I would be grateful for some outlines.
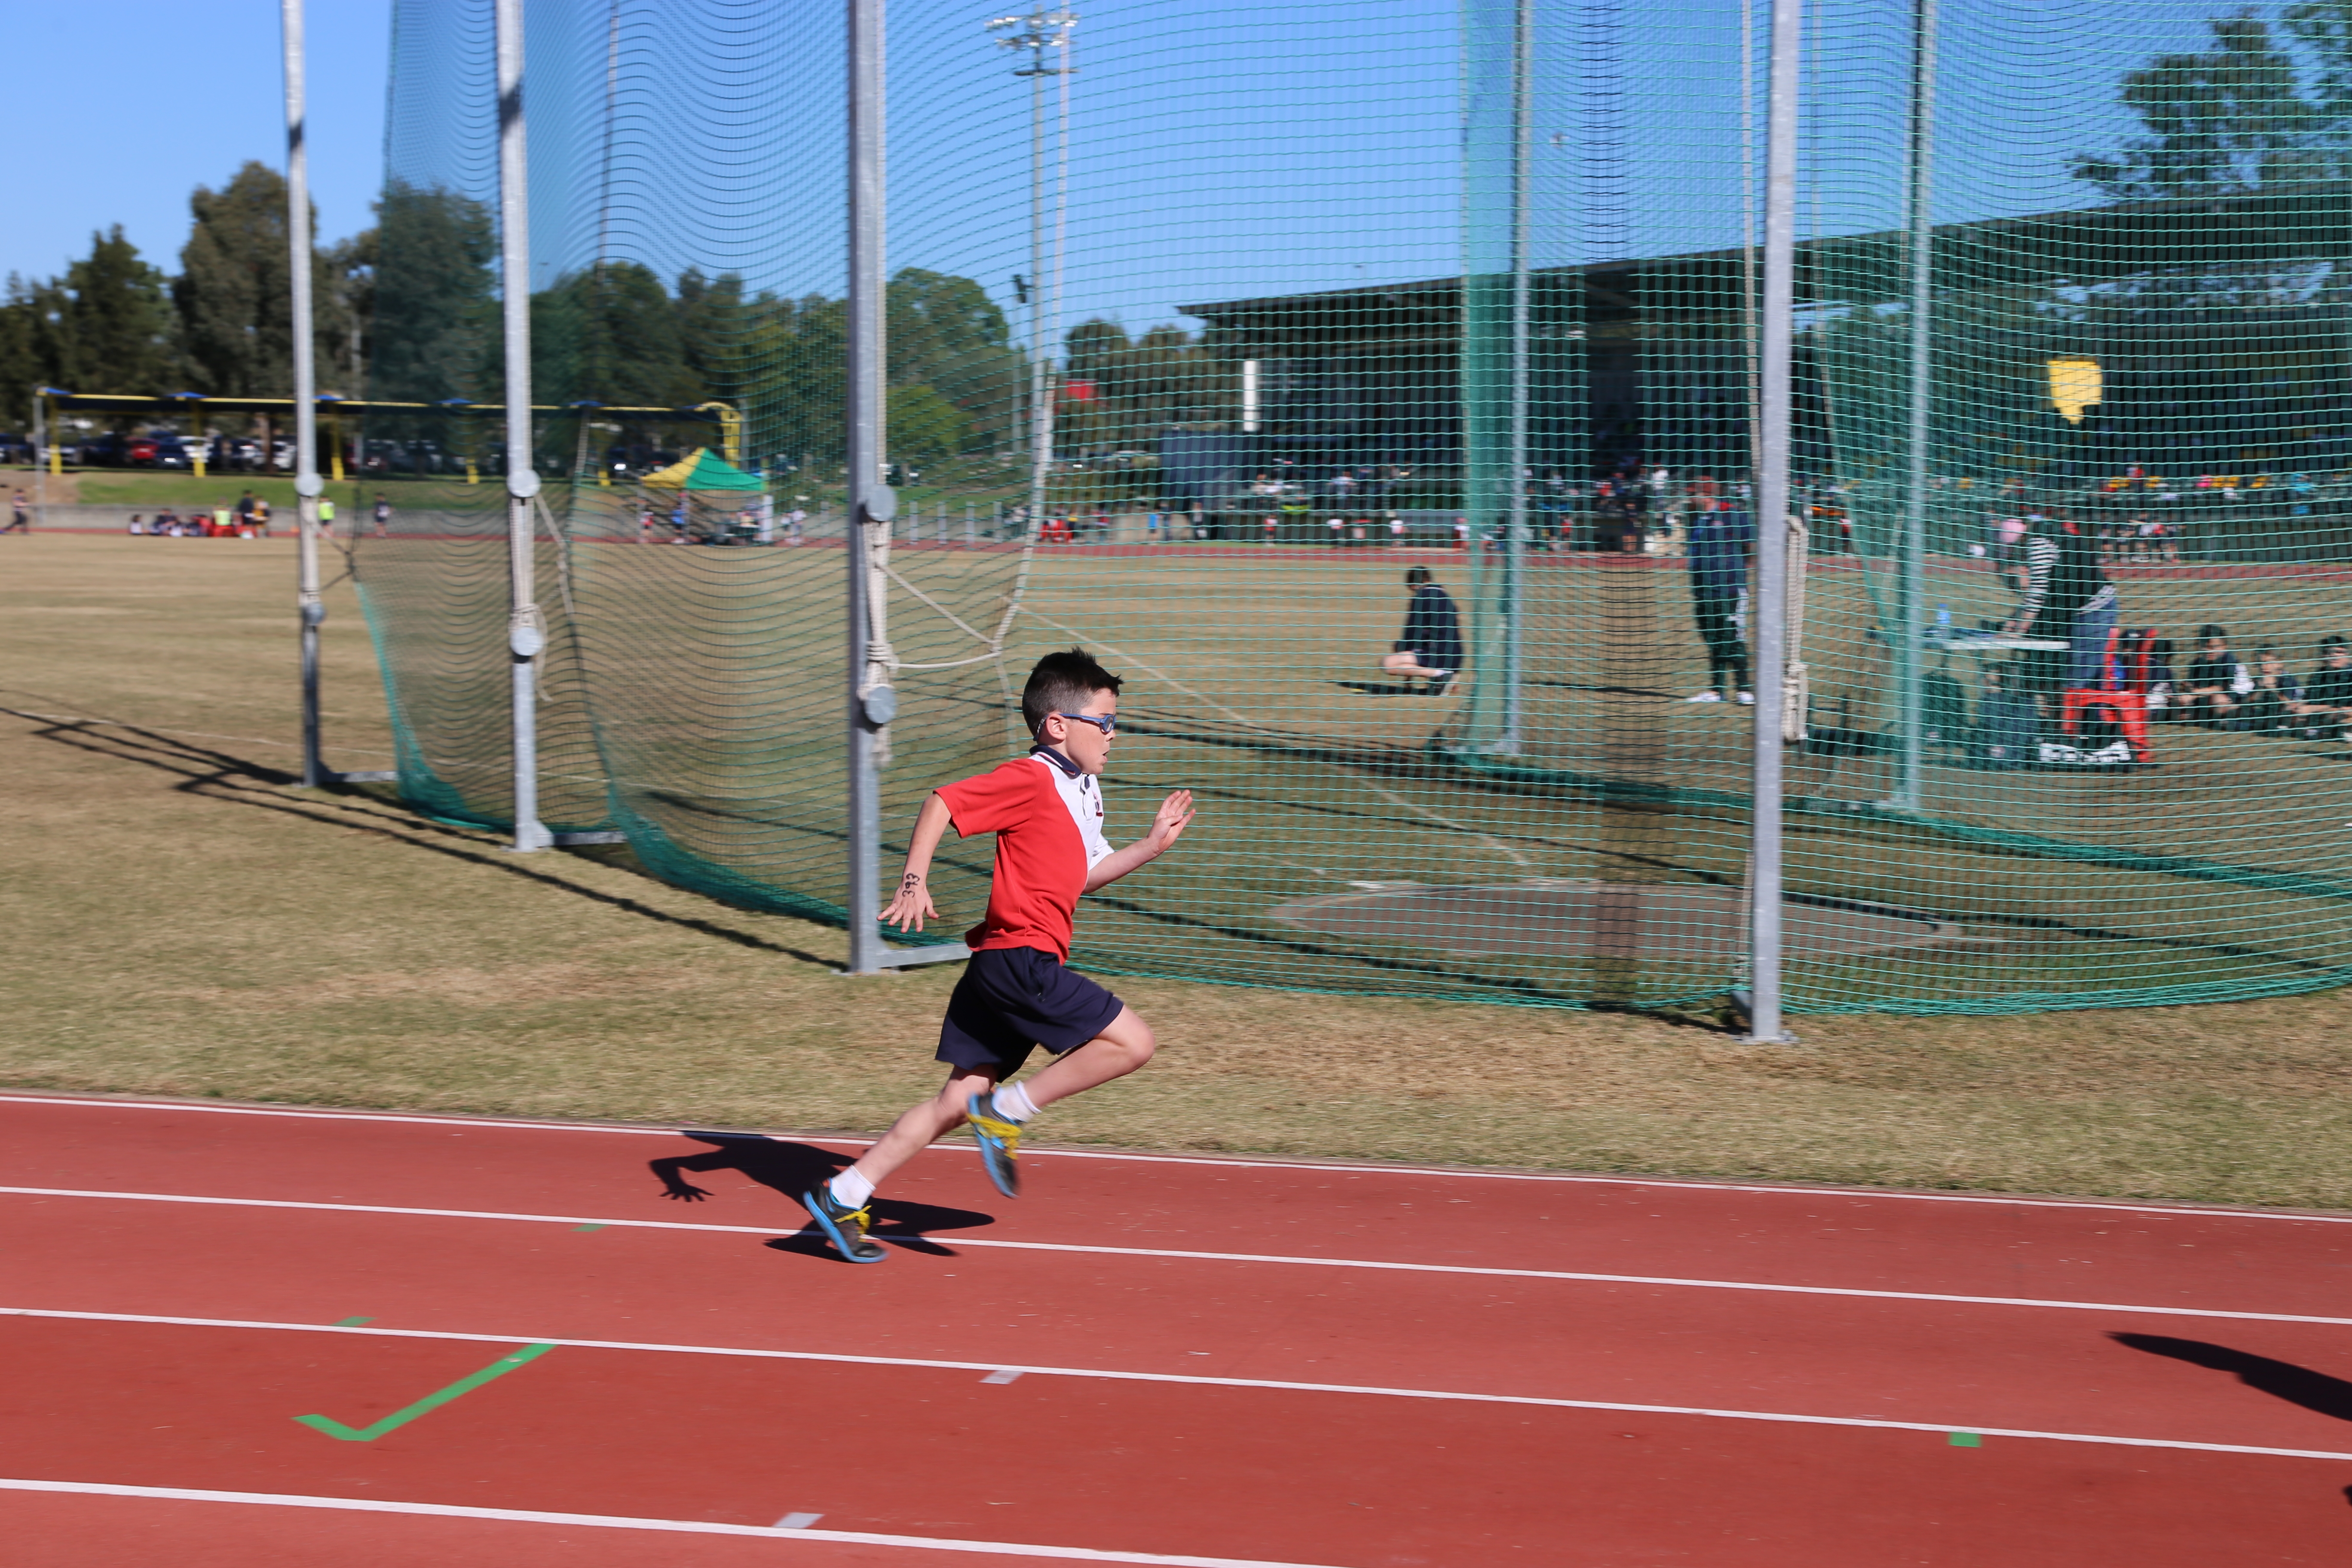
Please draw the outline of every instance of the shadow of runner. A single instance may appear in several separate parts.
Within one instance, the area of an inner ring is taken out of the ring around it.
[[[687,1181],[687,1173],[731,1170],[788,1197],[797,1208],[801,1194],[852,1163],[853,1156],[808,1144],[751,1134],[688,1131],[682,1135],[714,1146],[706,1152],[662,1157],[647,1163],[650,1170],[663,1182],[666,1197],[691,1203],[709,1198],[711,1193]],[[960,1255],[929,1239],[929,1232],[978,1227],[994,1223],[992,1215],[877,1196],[873,1203],[874,1224],[869,1233],[876,1240],[934,1256],[951,1258]],[[839,1260],[812,1220],[794,1235],[763,1244],[778,1250]]]
[[[2242,1384],[2309,1410],[2338,1420],[2352,1421],[2352,1383],[2291,1363],[2204,1342],[2129,1332],[2113,1332],[2108,1337],[2130,1349],[2234,1374]]]

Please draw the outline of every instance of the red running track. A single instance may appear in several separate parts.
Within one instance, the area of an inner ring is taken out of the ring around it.
[[[1028,1197],[999,1200],[964,1147],[929,1153],[877,1208],[892,1260],[854,1268],[807,1240],[788,1194],[842,1162],[849,1145],[637,1130],[0,1096],[0,1331],[12,1373],[0,1395],[0,1510],[12,1564],[546,1563],[1007,1563],[1060,1560],[1484,1568],[1496,1563],[1721,1565],[2341,1563],[2352,1538],[2352,1225],[2343,1216],[1055,1152],[1025,1156]],[[366,1441],[341,1441],[294,1417],[365,1427],[531,1343],[556,1348]]]

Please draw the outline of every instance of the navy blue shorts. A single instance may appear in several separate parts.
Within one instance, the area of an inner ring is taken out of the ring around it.
[[[950,1000],[941,1029],[937,1059],[968,1069],[994,1072],[1001,1079],[1017,1070],[1039,1044],[1056,1056],[1098,1037],[1123,1008],[1118,998],[1088,978],[1065,967],[1052,952],[1028,948],[979,950],[967,963]]]

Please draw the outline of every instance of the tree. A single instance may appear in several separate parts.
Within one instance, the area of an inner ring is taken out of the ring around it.
[[[748,321],[741,278],[730,272],[711,280],[698,268],[690,268],[677,279],[675,305],[681,354],[688,372],[701,388],[703,396],[734,400],[743,375],[742,361]]]
[[[184,368],[178,346],[177,321],[163,273],[142,259],[118,225],[108,234],[94,234],[90,256],[70,265],[65,277],[56,377],[75,390],[159,393],[173,389]]]
[[[1016,422],[1023,363],[1012,348],[1003,314],[979,284],[967,278],[908,267],[890,279],[886,296],[889,383],[895,386],[926,385],[971,417],[969,422],[995,441],[1010,432]]]
[[[183,271],[173,287],[198,390],[230,396],[286,396],[290,395],[290,306],[284,182],[275,171],[249,160],[222,191],[199,186],[190,198],[194,225],[182,254]]]
[[[428,403],[460,397],[494,402],[500,396],[495,293],[490,268],[498,251],[489,216],[484,204],[444,188],[417,186],[394,179],[375,205],[377,219],[368,290],[373,307],[365,390],[374,399]]]
[[[887,456],[893,460],[920,464],[959,455],[970,437],[971,416],[926,384],[919,384],[888,389]]]
[[[655,272],[635,262],[604,262],[570,276],[531,300],[538,378],[551,399],[633,406],[686,406],[704,400],[703,385],[688,365],[677,310]]]
[[[846,317],[844,301],[816,294],[786,301],[763,295],[752,302],[741,405],[754,433],[756,451],[782,454],[803,466],[842,460],[845,443]]]
[[[2320,0],[2288,13],[2287,30],[2318,63],[2319,102],[2305,95],[2298,84],[2302,62],[2251,11],[2210,22],[2216,47],[2204,52],[2163,55],[2125,78],[2122,99],[2147,130],[2114,155],[2077,154],[2073,174],[2116,199],[2238,195],[2292,184],[2344,179],[2347,166],[2347,110],[2352,108],[2352,26],[2347,26],[2344,0]]]
[[[380,250],[378,230],[370,227],[320,253],[314,277],[314,314],[319,345],[318,375],[320,388],[352,397],[362,395],[366,384],[375,300],[375,279]]]
[[[0,412],[9,424],[29,424],[32,405],[31,387],[61,382],[63,329],[68,302],[62,287],[56,279],[32,280],[12,273],[6,281],[5,300],[0,300]]]
[[[1069,447],[1094,447],[1139,443],[1170,426],[1204,419],[1227,419],[1237,394],[1236,367],[1213,354],[1177,326],[1162,323],[1132,341],[1118,322],[1096,318],[1070,330],[1065,350],[1069,392],[1060,409],[1060,425]]]

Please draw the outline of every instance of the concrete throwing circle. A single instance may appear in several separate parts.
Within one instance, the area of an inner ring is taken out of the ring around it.
[[[1328,936],[1399,943],[1451,953],[1613,957],[1664,956],[1700,960],[1735,959],[1746,947],[1746,907],[1741,889],[1691,883],[1645,884],[1547,880],[1485,886],[1369,885],[1360,891],[1294,900],[1270,911],[1277,921]],[[1853,955],[1951,940],[1958,928],[1928,916],[1871,905],[1834,906],[1789,901],[1783,907],[1784,941],[1791,954]]]

